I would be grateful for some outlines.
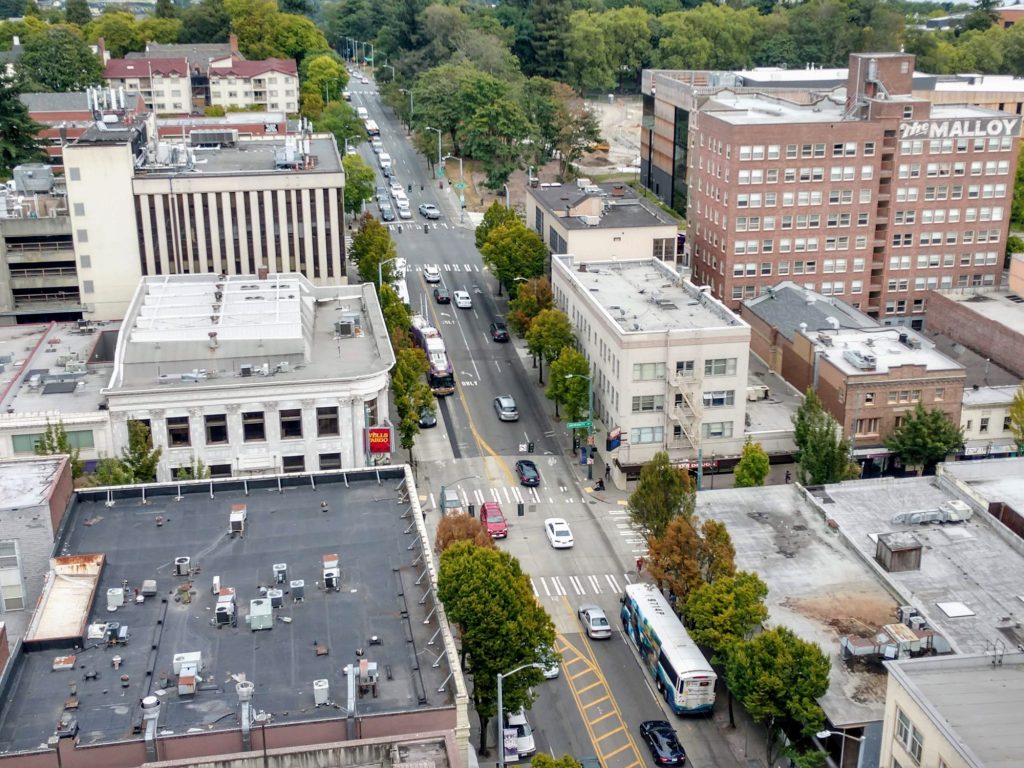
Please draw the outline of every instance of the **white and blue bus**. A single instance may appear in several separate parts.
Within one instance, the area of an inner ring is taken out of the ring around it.
[[[648,583],[627,584],[622,598],[621,618],[627,634],[636,647],[643,663],[650,673],[672,710],[677,714],[710,713],[714,704],[717,675],[700,650],[689,636],[678,617],[658,588]]]

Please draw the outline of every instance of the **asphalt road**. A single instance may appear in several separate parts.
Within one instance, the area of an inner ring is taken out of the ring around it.
[[[631,566],[641,546],[621,506],[593,496],[584,477],[557,439],[565,436],[564,424],[552,420],[553,407],[537,383],[537,372],[517,342],[499,344],[490,341],[488,323],[506,313],[506,300],[496,296],[497,284],[484,269],[470,229],[460,224],[460,213],[449,190],[439,190],[423,158],[413,150],[391,109],[382,107],[371,84],[352,83],[353,106],[364,106],[380,127],[384,150],[392,156],[397,179],[413,188],[409,195],[413,212],[422,201],[436,204],[443,211],[441,221],[425,223],[422,218],[389,224],[398,255],[407,261],[407,282],[413,311],[427,316],[441,332],[453,364],[457,386],[454,396],[438,399],[439,427],[421,432],[417,442],[419,488],[429,527],[436,527],[439,486],[456,487],[467,505],[494,499],[501,503],[510,527],[509,537],[499,545],[519,558],[538,598],[553,618],[563,659],[560,678],[542,683],[530,714],[538,750],[555,755],[598,756],[603,768],[635,768],[654,764],[637,731],[644,719],[666,719],[674,724],[688,753],[690,766],[728,768],[741,766],[710,719],[683,720],[667,712],[620,630],[608,641],[590,641],[581,633],[575,610],[584,602],[603,607],[614,628],[620,628],[618,599],[625,584],[636,577]],[[436,304],[421,271],[426,264],[440,267],[444,287],[469,291],[473,301],[471,310]],[[571,550],[551,550],[542,531],[544,518],[564,517],[572,527],[576,544]],[[542,480],[537,490],[518,487],[512,468],[530,441]],[[492,406],[498,394],[514,396],[521,416],[518,422],[500,423]],[[379,172],[376,157],[366,143],[358,151]],[[482,766],[495,763],[494,751],[481,761]],[[521,502],[524,515],[515,514]]]

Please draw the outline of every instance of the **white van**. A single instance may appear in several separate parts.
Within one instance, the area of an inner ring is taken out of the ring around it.
[[[388,153],[381,151],[378,156],[380,167],[383,168],[387,166],[391,166],[392,162],[391,157]]]
[[[368,119],[368,110],[364,107],[357,107],[356,109],[357,115],[359,119],[364,121]]]
[[[532,729],[526,717],[524,709],[520,708],[518,711],[508,714],[505,726],[508,729],[515,729],[516,733],[517,750],[519,758],[528,757],[536,753],[536,748],[535,741]]]

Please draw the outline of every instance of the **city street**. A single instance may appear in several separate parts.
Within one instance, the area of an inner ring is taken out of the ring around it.
[[[406,260],[408,290],[413,311],[425,315],[444,337],[455,373],[456,394],[438,400],[438,426],[421,431],[414,449],[419,497],[432,532],[439,521],[438,502],[442,485],[456,489],[465,507],[477,509],[485,501],[498,501],[509,523],[509,537],[498,545],[519,558],[537,597],[553,618],[563,659],[560,678],[542,683],[529,718],[535,730],[538,750],[555,755],[598,756],[603,768],[637,768],[654,762],[639,736],[639,722],[648,719],[668,719],[677,730],[691,765],[701,768],[761,765],[740,760],[715,722],[726,709],[725,695],[719,698],[715,718],[680,719],[668,711],[623,633],[614,631],[610,640],[591,641],[582,632],[575,612],[581,603],[597,604],[606,612],[614,630],[620,628],[619,598],[625,585],[637,577],[634,562],[646,550],[642,539],[630,525],[622,492],[594,493],[584,468],[573,462],[566,423],[552,419],[553,406],[537,383],[539,377],[521,340],[494,344],[488,332],[489,323],[505,314],[506,298],[496,296],[497,284],[483,268],[469,224],[459,225],[460,212],[448,187],[440,191],[423,158],[415,153],[390,108],[382,108],[372,85],[352,85],[353,106],[364,106],[380,127],[384,150],[392,156],[397,180],[412,187],[409,197],[413,213],[421,202],[434,203],[442,210],[441,220],[425,223],[422,218],[388,224],[399,256]],[[436,304],[422,271],[427,264],[439,267],[444,288],[468,291],[474,305],[468,309]],[[550,548],[542,526],[546,517],[563,517],[572,528],[576,546],[563,551]],[[533,458],[542,477],[538,488],[520,487],[513,467],[520,458]],[[492,403],[497,395],[512,395],[521,417],[515,422],[499,422]],[[359,152],[380,174],[376,157],[365,143]],[[494,750],[480,764],[494,765]],[[393,460],[407,460],[402,451]]]

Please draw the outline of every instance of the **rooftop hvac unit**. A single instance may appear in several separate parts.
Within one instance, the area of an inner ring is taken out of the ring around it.
[[[927,626],[925,618],[919,615],[915,615],[910,618],[909,626],[913,629],[918,630],[922,630],[927,628]]]
[[[236,504],[231,507],[229,522],[229,532],[232,536],[237,535],[244,535],[247,515],[247,509],[245,504]]]
[[[315,705],[319,707],[328,704],[330,700],[330,688],[328,679],[319,679],[313,681],[313,690]]]
[[[232,601],[228,603],[219,603],[215,608],[215,623],[218,627],[228,625],[237,626],[237,618],[236,607]]]
[[[199,679],[199,674],[198,666],[194,664],[183,664],[178,677],[178,695],[195,695]]]
[[[280,584],[286,583],[287,575],[287,563],[275,563],[272,567],[275,583]]]
[[[897,615],[900,622],[909,625],[909,621],[912,616],[917,615],[917,610],[913,606],[906,605],[898,607],[897,611]]]
[[[291,580],[289,585],[292,598],[296,602],[304,600],[304,580],[298,579],[300,580]]]
[[[187,652],[175,654],[172,658],[172,670],[174,675],[180,675],[183,666],[191,664],[198,669],[202,668],[202,654],[199,650],[194,652]]]
[[[120,587],[110,588],[107,591],[107,612],[113,612],[124,605],[124,590]]]
[[[857,350],[846,350],[843,354],[844,359],[857,369],[862,370],[875,370],[877,361],[874,355],[863,353]]]
[[[190,557],[184,556],[180,557],[176,557],[174,561],[175,575],[180,576],[190,576]]]
[[[335,321],[335,336],[345,338],[353,336],[354,330],[354,325],[349,321]]]
[[[250,610],[247,619],[250,629],[253,632],[264,629],[272,629],[274,620],[270,601],[268,599],[261,598],[250,600]]]
[[[340,591],[340,570],[336,568],[325,568],[323,573],[325,589],[328,591]]]
[[[253,366],[250,364],[244,364],[239,366],[239,372],[240,376],[245,377],[251,377],[253,373]]]
[[[193,130],[189,136],[190,144],[195,147],[198,146],[232,146],[237,144],[239,136],[238,130],[232,129],[223,129],[221,130]]]
[[[280,589],[274,588],[272,589],[268,589],[266,595],[271,602],[271,608],[281,608],[283,603],[283,591]]]
[[[214,576],[212,580],[211,593],[215,596],[219,594],[221,587],[221,583],[220,576]]]

